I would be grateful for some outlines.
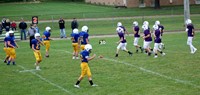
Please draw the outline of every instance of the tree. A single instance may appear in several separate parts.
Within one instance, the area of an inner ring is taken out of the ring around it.
[[[160,7],[160,0],[155,0],[155,9],[159,9]]]

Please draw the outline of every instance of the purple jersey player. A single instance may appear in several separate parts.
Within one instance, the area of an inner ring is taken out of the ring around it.
[[[187,20],[186,21],[187,26],[186,30],[188,37],[187,41],[187,45],[189,45],[190,46],[191,54],[194,54],[195,53],[197,49],[193,46],[192,42],[195,32],[194,31],[194,27],[191,20],[189,19]]]
[[[150,45],[152,41],[152,39],[150,31],[148,26],[147,25],[143,25],[144,33],[143,39],[144,39],[143,47],[147,52],[150,57],[151,53]]]
[[[157,56],[157,52],[160,52],[164,57],[165,54],[165,52],[164,54],[160,48],[159,48],[161,44],[161,41],[162,43],[160,36],[161,38],[161,32],[158,25],[154,25],[153,27],[154,31],[154,51],[155,55],[154,58],[155,58],[159,57]]]
[[[142,53],[143,51],[143,50],[141,46],[139,44],[138,46],[138,42],[140,37],[139,31],[140,31],[139,25],[138,27],[138,23],[139,22],[135,21],[134,20],[133,25],[134,39],[134,43],[133,44],[136,48],[136,53],[138,53],[138,48],[142,49],[141,50]]]
[[[117,27],[116,31],[117,31],[119,38],[120,40],[116,43],[118,44],[115,57],[118,57],[119,49],[122,48],[120,49],[126,52],[129,53],[130,57],[132,54],[132,52],[128,51],[126,48],[127,45],[126,40],[124,36],[125,34],[124,33],[124,29],[120,27]]]

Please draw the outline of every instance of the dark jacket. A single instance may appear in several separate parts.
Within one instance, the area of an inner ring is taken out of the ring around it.
[[[65,21],[63,20],[59,20],[58,24],[59,22],[59,27],[60,29],[64,29],[65,27]]]
[[[27,28],[27,24],[24,22],[20,22],[19,27],[21,29],[26,29]]]
[[[71,28],[72,30],[76,28],[78,28],[78,24],[76,20],[75,22],[74,19],[71,23]]]

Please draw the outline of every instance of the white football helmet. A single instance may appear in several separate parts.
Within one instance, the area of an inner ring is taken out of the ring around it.
[[[118,28],[120,26],[122,26],[122,24],[123,23],[119,22],[117,24]]]
[[[83,26],[82,29],[83,32],[88,32],[88,27],[87,26]]]
[[[15,32],[14,31],[11,30],[7,33],[11,34]]]
[[[143,30],[147,30],[148,28],[148,26],[146,25],[144,25],[142,26]]]
[[[45,29],[48,33],[51,29],[48,25]]]
[[[124,29],[120,27],[117,27],[116,31],[119,33],[124,33]]]
[[[155,21],[155,25],[160,25],[160,21],[156,20],[158,21]]]
[[[5,37],[8,37],[9,36],[9,32],[6,32]]]
[[[73,28],[73,33],[76,34],[80,33],[79,32],[77,28],[75,28],[74,30]]]
[[[92,46],[90,44],[86,44],[85,46],[85,50],[88,51],[92,50]]]
[[[192,20],[191,19],[187,19],[187,23],[190,24],[192,23]]]
[[[144,20],[143,25],[145,25],[149,26],[149,22],[148,21],[145,21]]]
[[[158,25],[156,24],[154,25],[153,26],[154,31],[155,30],[159,29]]]
[[[134,26],[138,26],[138,22],[136,21],[134,21],[133,24]]]
[[[35,38],[40,37],[40,34],[39,33],[35,33],[34,37],[35,35]]]

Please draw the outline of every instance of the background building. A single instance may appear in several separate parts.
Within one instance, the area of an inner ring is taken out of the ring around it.
[[[88,3],[102,5],[118,6],[134,7],[153,7],[155,6],[154,2],[156,1],[154,0],[85,0],[86,3]],[[160,5],[163,6],[178,5],[183,5],[184,0],[160,0]],[[190,4],[200,4],[200,0],[189,0],[190,2]]]

